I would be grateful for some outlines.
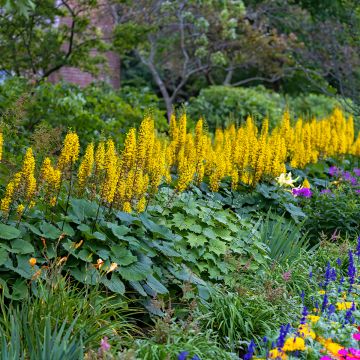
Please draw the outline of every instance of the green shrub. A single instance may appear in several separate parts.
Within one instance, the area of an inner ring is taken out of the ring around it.
[[[111,136],[117,139],[122,139],[129,128],[139,125],[146,111],[152,111],[156,124],[157,129],[161,131],[165,129],[167,124],[163,111],[158,110],[159,100],[156,96],[147,91],[128,87],[118,90],[114,90],[106,84],[100,84],[92,85],[82,88],[78,86],[66,83],[58,83],[54,85],[50,83],[43,83],[32,89],[25,81],[17,78],[11,78],[0,85],[0,113],[11,112],[3,120],[13,127],[15,116],[19,120],[16,126],[21,126],[21,130],[33,130],[37,124],[44,123],[49,124],[53,127],[59,127],[65,130],[71,128],[77,131],[82,143],[93,141],[101,135],[106,136]],[[19,100],[24,108],[19,112]]]
[[[194,122],[200,117],[204,117],[208,124],[210,129],[213,130],[217,127],[222,127],[226,126],[230,123],[240,123],[244,121],[249,114],[256,119],[257,124],[260,125],[264,117],[269,117],[271,127],[275,126],[281,119],[284,110],[288,107],[294,116],[307,118],[314,116],[321,118],[330,114],[335,106],[339,106],[342,104],[337,99],[317,94],[307,94],[292,98],[273,91],[261,86],[245,88],[235,88],[223,86],[212,86],[202,90],[197,98],[191,99],[188,106],[188,113]]]
[[[304,225],[309,232],[309,235],[314,243],[316,242],[322,234],[335,240],[339,238],[340,234],[343,237],[348,236],[353,237],[360,233],[360,228],[359,222],[360,214],[360,196],[350,189],[346,189],[345,185],[329,193],[322,194],[317,191],[303,209],[307,216]]]
[[[225,126],[231,122],[240,123],[244,121],[248,115],[252,115],[256,119],[258,124],[260,125],[264,117],[268,116],[273,125],[281,118],[282,112],[286,104],[285,99],[277,93],[267,90],[262,86],[250,88],[235,88],[223,86],[213,86],[202,90],[197,98],[191,99],[188,108],[189,117],[196,121],[199,117],[204,117],[212,131],[217,127]]]
[[[155,328],[155,330],[150,338],[136,341],[136,353],[141,360],[158,360],[177,359],[178,355],[185,351],[189,353],[189,359],[196,355],[201,359],[211,359],[234,360],[239,358],[236,355],[228,352],[221,347],[217,337],[216,332],[209,329],[202,331],[198,329],[192,323],[186,326],[182,326],[176,323],[172,323],[168,324],[160,320]]]

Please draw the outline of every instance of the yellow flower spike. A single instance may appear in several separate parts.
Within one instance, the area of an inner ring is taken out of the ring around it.
[[[104,264],[104,259],[103,261],[100,257],[97,261],[97,262],[94,266],[95,268],[100,269],[101,269],[101,268]]]
[[[19,204],[17,207],[16,211],[19,217],[21,217],[25,209],[25,206],[23,204]]]
[[[127,134],[126,137],[125,142],[124,149],[121,156],[123,169],[126,171],[128,171],[133,168],[135,162],[136,156],[137,147],[136,146],[136,132],[135,128],[131,128]]]
[[[92,174],[93,167],[94,163],[94,147],[93,143],[92,143],[87,146],[84,157],[79,167],[78,172],[78,185],[80,189],[83,189],[85,185],[87,180]]]
[[[97,147],[95,154],[95,159],[96,171],[100,171],[104,169],[105,163],[105,144],[104,142],[100,142]]]
[[[1,130],[0,132],[0,161],[2,160],[3,150],[3,134]]]
[[[32,198],[35,193],[36,189],[36,180],[34,175],[35,171],[35,160],[32,149],[28,148],[25,154],[21,171],[22,181],[21,181],[24,187],[25,191],[26,199],[29,200]]]
[[[137,207],[137,212],[140,213],[145,211],[146,205],[146,199],[144,195],[138,202]]]
[[[123,208],[122,210],[127,213],[131,213],[132,211],[131,205],[130,202],[126,201],[128,202],[126,202],[123,204]]]
[[[78,135],[74,132],[69,132],[65,137],[65,138],[62,150],[58,159],[58,166],[60,170],[66,169],[65,168],[69,165],[71,165],[75,163],[79,156],[79,150],[80,148]]]

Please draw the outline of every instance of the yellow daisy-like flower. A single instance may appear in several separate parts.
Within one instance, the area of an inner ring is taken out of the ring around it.
[[[351,302],[337,302],[336,305],[337,309],[341,311],[342,310],[347,310],[351,308],[353,303]]]
[[[303,338],[301,337],[291,337],[287,339],[286,340],[282,349],[284,352],[291,351],[304,351],[305,349],[305,342]]]
[[[310,322],[315,323],[317,323],[319,321],[320,317],[321,316],[313,315],[308,315],[307,318]]]
[[[276,348],[275,348],[271,350],[270,349],[269,356],[267,356],[271,359],[283,359],[281,360],[287,359],[287,356],[285,352]]]
[[[298,329],[300,336],[305,337],[303,338],[310,337],[313,339],[317,338],[315,333],[310,327],[308,324],[303,324],[299,326]]]

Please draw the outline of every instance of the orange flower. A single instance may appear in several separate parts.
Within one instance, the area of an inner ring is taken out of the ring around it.
[[[37,262],[36,258],[33,258],[33,257],[29,259],[29,263],[31,267],[34,267],[35,266]]]

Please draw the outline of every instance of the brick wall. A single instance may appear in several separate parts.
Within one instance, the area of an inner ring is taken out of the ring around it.
[[[106,67],[102,66],[100,70],[99,75],[95,77],[89,73],[85,72],[73,67],[64,67],[49,76],[49,81],[55,83],[61,80],[77,84],[81,86],[85,86],[96,80],[105,81],[110,84],[115,88],[120,88],[120,57],[114,52],[110,51],[105,53],[107,59],[107,63]],[[111,38],[112,31],[115,24],[115,20],[111,8],[111,6],[107,0],[100,0],[99,3],[98,9],[91,14],[92,24],[100,28],[101,28],[105,41],[109,41]],[[64,18],[59,20],[59,24],[65,24],[69,25],[69,19]],[[96,54],[95,49],[91,54]]]

